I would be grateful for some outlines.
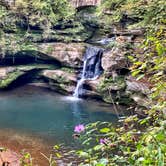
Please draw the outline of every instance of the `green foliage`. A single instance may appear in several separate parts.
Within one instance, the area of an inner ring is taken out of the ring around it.
[[[140,122],[146,119],[139,120],[138,116],[131,116],[124,120],[122,126],[116,129],[108,122],[97,122],[86,126],[86,132],[81,134],[80,133],[79,141],[81,141],[84,147],[83,149],[76,152],[80,157],[84,159],[84,161],[81,165],[87,164],[96,166],[101,164],[105,166],[108,165],[133,165],[137,166],[142,165],[159,165],[164,166],[165,160],[164,160],[166,148],[166,143],[165,139],[166,134],[165,130],[166,124],[160,120],[158,120],[158,126],[154,127],[150,127],[146,129],[143,128],[144,124]],[[154,117],[152,117],[147,119],[148,126],[154,123]]]
[[[166,162],[165,158],[166,156],[166,139],[165,141],[166,133],[165,115],[166,101],[166,78],[165,74],[166,72],[165,68],[166,64],[166,51],[165,30],[166,2],[163,0],[148,0],[150,1],[142,0],[105,0],[100,8],[101,14],[106,20],[113,24],[117,22],[120,23],[124,15],[135,20],[129,27],[142,27],[146,29],[145,40],[141,47],[145,51],[142,53],[128,56],[129,59],[133,64],[130,69],[133,76],[134,77],[141,81],[146,81],[151,89],[151,93],[149,97],[151,100],[150,108],[143,110],[145,116],[141,117],[136,114],[122,120],[119,127],[115,129],[110,123],[103,123],[97,122],[86,126],[86,132],[79,135],[79,138],[84,146],[78,154],[79,156],[84,158],[84,162],[79,165],[88,165],[92,166],[103,165],[129,165],[140,166],[153,165],[164,166]],[[113,79],[106,79],[99,90],[103,90],[112,84]]]
[[[33,166],[32,157],[30,153],[26,152],[23,151],[22,154],[22,156],[20,160],[22,166]]]
[[[123,94],[119,93],[119,92],[124,90],[126,86],[125,79],[125,77],[123,76],[117,76],[114,80],[112,77],[106,78],[104,77],[101,81],[97,88],[98,92],[102,95],[104,101],[108,103],[113,103],[115,102],[128,105],[131,102],[129,98],[127,97],[129,96],[120,96]],[[111,91],[115,91],[114,92],[112,95]]]
[[[123,18],[124,14],[125,15],[130,19],[134,21],[134,24],[132,24],[132,28],[133,26],[137,28],[140,27],[149,27],[147,28],[155,27],[156,24],[163,24],[165,23],[166,13],[165,8],[166,10],[166,4],[165,0],[104,0],[102,4],[99,8],[98,11],[99,15],[100,15],[106,20],[106,24],[109,23],[115,23],[120,22]]]
[[[58,20],[64,19],[68,20],[67,19],[73,15],[74,11],[67,0],[58,0],[54,1],[48,0],[24,0],[16,0],[14,5],[12,6],[8,9],[3,9],[5,12],[5,14],[3,14],[1,18],[7,21],[7,24],[10,20],[11,21],[14,23],[24,23],[25,20],[27,25],[28,26],[32,25],[35,26],[40,26],[40,28],[44,29],[50,27],[55,24],[56,24]],[[13,18],[13,22],[12,20]]]
[[[119,76],[114,79],[112,77],[106,78],[103,79],[100,84],[98,88],[99,91],[104,93],[105,92],[109,90],[107,89],[112,89],[110,88],[117,90],[124,89],[126,85],[125,84],[125,80],[124,76]]]
[[[1,56],[5,56],[5,54],[14,54],[19,51],[27,49],[27,50],[36,48],[34,44],[32,45],[31,39],[34,34],[31,30],[33,28],[40,29],[42,36],[40,37],[44,38],[48,38],[54,31],[53,30],[54,27],[58,22],[59,21],[63,20],[63,22],[68,22],[68,21],[73,19],[74,11],[70,4],[67,0],[58,0],[54,1],[50,0],[43,1],[45,0],[16,0],[14,4],[10,6],[6,3],[1,3],[0,6],[0,54]]]

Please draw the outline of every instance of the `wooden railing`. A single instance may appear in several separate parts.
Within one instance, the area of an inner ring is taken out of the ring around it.
[[[101,2],[101,0],[70,0],[73,6],[76,8],[84,6],[98,6]]]
[[[84,6],[96,6],[100,5],[101,1],[102,0],[69,0],[74,7],[76,8]],[[0,0],[0,4],[2,4],[6,6],[14,6],[15,2],[15,0]]]

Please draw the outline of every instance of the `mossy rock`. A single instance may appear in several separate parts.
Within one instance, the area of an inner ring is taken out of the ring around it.
[[[47,83],[48,83],[49,87],[53,90],[57,91],[58,93],[67,94],[72,93],[76,85],[77,80],[76,77],[76,76],[73,70],[70,70],[70,68],[61,68],[63,69],[53,70],[43,70],[40,74],[42,78],[43,76],[43,80]]]
[[[8,74],[7,77],[1,80],[0,81],[0,89],[2,89],[6,88],[14,81],[23,74],[25,73],[22,71],[15,70],[17,71]]]
[[[114,79],[112,77],[108,78],[104,78],[100,83],[98,87],[97,86],[98,93],[100,93],[104,101],[108,103],[113,103],[111,104],[115,103],[128,105],[132,103],[133,100],[131,99],[130,98],[125,92],[126,86],[125,77],[123,76],[119,76]]]
[[[23,65],[12,67],[9,68],[11,68],[12,69],[8,69],[9,67],[8,67],[4,68],[4,70],[12,70],[8,72],[6,72],[5,76],[3,76],[0,80],[0,89],[4,89],[7,88],[15,81],[20,77],[29,72],[35,70],[37,71],[45,69],[51,69],[55,68],[54,66],[50,65],[43,65],[45,64],[41,65],[43,64],[37,65],[39,64],[32,64],[34,65],[29,65],[23,66]]]
[[[123,76],[119,76],[114,79],[112,77],[108,78],[105,78],[102,80],[97,88],[100,93],[103,93],[109,89],[110,90],[118,91],[123,90],[126,88],[125,77]]]

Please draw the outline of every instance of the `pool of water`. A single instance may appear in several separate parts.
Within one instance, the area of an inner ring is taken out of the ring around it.
[[[50,89],[27,85],[26,85],[12,90],[4,91],[0,91],[0,146],[4,146],[13,150],[19,152],[23,149],[31,153],[37,164],[37,165],[44,166],[48,165],[48,161],[41,156],[41,152],[49,156],[50,152],[51,154],[53,145],[58,144],[64,143],[62,153],[67,150],[74,147],[79,146],[72,136],[75,125],[82,124],[86,125],[91,122],[102,121],[108,121],[114,124],[118,121],[117,115],[113,108],[109,105],[104,104],[101,102],[90,101],[84,100],[79,100],[69,96],[63,96],[49,90]],[[70,158],[65,157],[58,162],[62,163],[75,160]]]
[[[23,132],[30,133],[36,135],[45,137],[49,139],[55,140],[55,142],[62,143],[62,142],[70,144],[72,140],[73,129],[75,125],[82,124],[86,124],[90,122],[101,121],[109,121],[113,123],[117,121],[117,116],[111,107],[102,103],[92,102],[94,101],[78,100],[74,100],[71,98],[62,96],[56,93],[43,88],[36,87],[30,86],[26,86],[9,91],[0,92],[0,129],[11,129],[19,132]]]

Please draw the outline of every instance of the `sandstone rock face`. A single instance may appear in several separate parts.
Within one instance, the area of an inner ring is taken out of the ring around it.
[[[15,71],[17,69],[14,67],[0,67],[0,79],[1,79],[5,78],[8,74]]]
[[[112,73],[110,72],[114,71],[118,69],[125,68],[127,65],[127,61],[124,55],[125,52],[122,52],[120,49],[116,48],[112,48],[114,49],[104,52],[102,60],[102,66],[105,72],[108,73]]]
[[[82,63],[83,56],[85,49],[85,44],[81,43],[49,43],[45,43],[40,45],[39,46],[39,51],[45,54],[50,58],[57,60],[64,66],[76,68],[81,67]]]
[[[98,91],[97,88],[100,84],[101,80],[102,82],[103,77],[102,76],[94,80],[86,80],[85,84],[87,84],[90,88],[91,90],[97,92]]]
[[[58,70],[46,70],[42,71],[41,75],[48,81],[49,87],[50,88],[53,90],[57,91],[58,93],[65,94],[73,94],[76,87],[77,81],[77,76],[74,72],[64,71],[60,69]],[[86,80],[83,85],[85,87],[83,96],[81,97],[100,99],[101,101],[102,97],[98,92],[97,89],[98,84],[99,85],[102,78],[101,77],[95,80]]]
[[[70,82],[68,81],[73,82],[77,82],[76,75],[77,74],[70,72],[72,73],[66,72],[68,71],[58,70],[45,70],[42,72],[44,76],[48,77],[48,78],[56,80],[59,82],[63,82],[61,81],[66,82]],[[60,80],[57,79],[62,79]]]
[[[151,102],[151,101],[148,97],[148,96],[151,92],[150,89],[151,85],[146,81],[148,80],[137,80],[131,76],[128,76],[126,80],[126,85],[127,85],[126,89],[126,93],[129,93],[130,94],[130,98],[134,100],[137,104],[137,105],[147,107],[145,108],[150,108]]]
[[[150,87],[149,83],[144,81],[143,83],[143,81],[139,81],[137,80],[131,76],[129,76],[126,81],[127,87],[127,91],[137,92],[147,95],[145,94],[150,94],[151,92],[150,91]]]
[[[51,89],[52,89],[63,94],[72,94],[76,86],[77,78],[76,79],[76,74],[72,72],[60,70],[45,70],[40,74],[46,78]]]

